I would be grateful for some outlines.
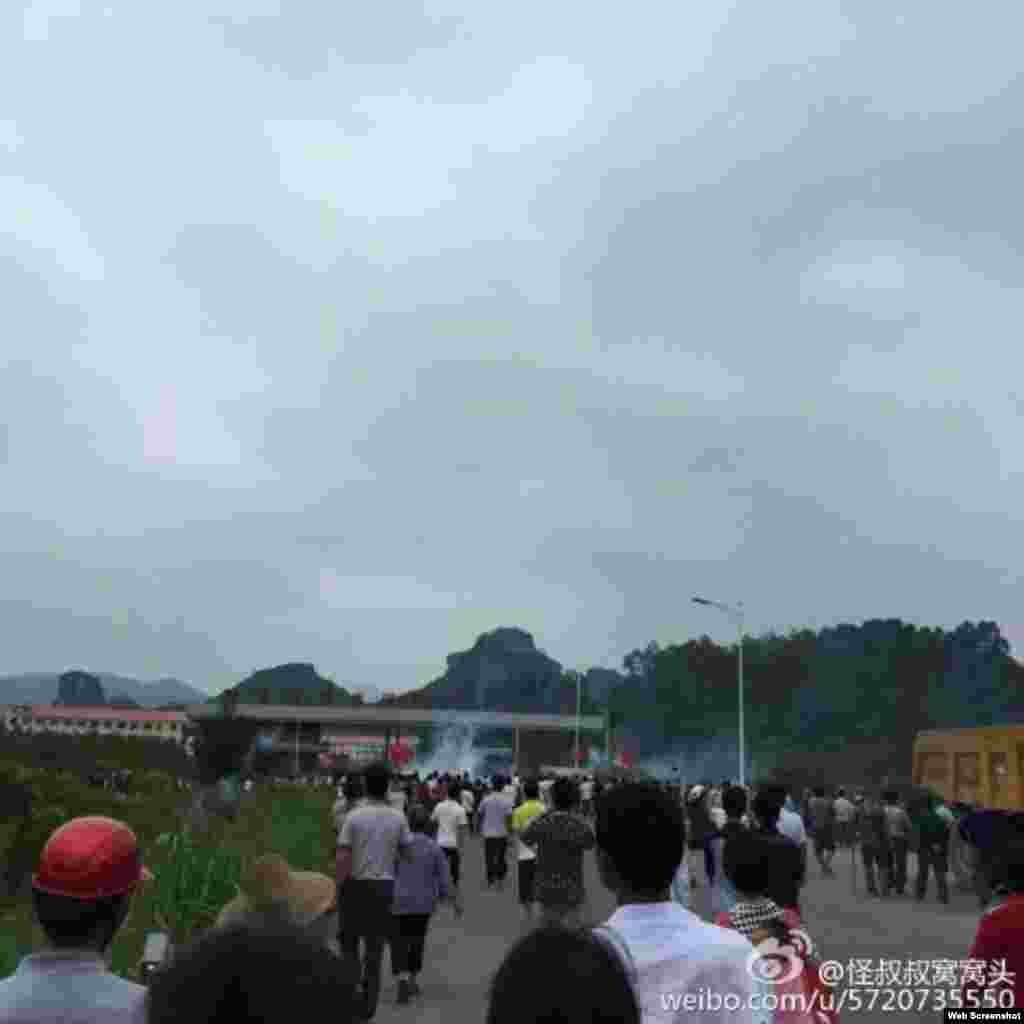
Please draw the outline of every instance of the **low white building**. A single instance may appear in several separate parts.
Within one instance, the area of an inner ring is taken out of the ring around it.
[[[169,740],[182,741],[188,717],[184,712],[156,711],[102,707],[70,707],[51,705],[22,705],[2,707],[2,718],[5,728],[36,734],[45,732],[72,735],[122,735]]]

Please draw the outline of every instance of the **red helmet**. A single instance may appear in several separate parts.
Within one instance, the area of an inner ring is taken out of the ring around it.
[[[132,890],[140,882],[152,880],[153,876],[143,864],[137,839],[134,833],[126,824],[107,817],[92,816],[73,819],[57,829],[50,837],[42,851],[37,871],[32,880],[33,887],[41,892],[84,900],[96,900],[124,894]]]

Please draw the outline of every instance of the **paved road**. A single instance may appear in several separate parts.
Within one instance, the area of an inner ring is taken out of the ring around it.
[[[467,912],[459,922],[448,906],[436,913],[428,937],[421,996],[406,1007],[395,1005],[395,987],[385,955],[385,980],[377,1020],[383,1024],[414,1019],[420,1024],[480,1024],[485,1019],[489,979],[520,932],[521,920],[510,879],[505,892],[489,892],[483,888],[483,851],[480,839],[471,839],[463,867],[463,889]],[[864,896],[862,871],[857,874],[858,893],[854,895],[849,851],[836,860],[837,877],[824,880],[814,865],[803,896],[804,916],[809,934],[823,958],[845,962],[853,958],[899,960],[965,959],[980,916],[972,895],[954,890],[949,908],[938,903],[933,892],[924,904],[907,897],[884,902]],[[928,994],[928,1010],[915,1010],[885,1012],[881,994],[871,1012],[866,1008],[871,996],[862,992],[863,1008],[858,1012],[845,1007],[840,1019],[861,1024],[882,1024],[895,1018],[910,1023],[941,1020],[941,1015],[931,1010],[935,996]],[[588,856],[588,883],[595,923],[607,917],[614,908],[612,898],[600,884],[592,857]],[[707,918],[707,892],[698,888],[693,908]],[[911,879],[915,871],[912,858]]]

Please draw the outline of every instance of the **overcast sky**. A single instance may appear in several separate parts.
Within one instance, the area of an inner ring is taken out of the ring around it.
[[[350,687],[405,690],[425,683],[484,630],[517,624],[563,664],[617,666],[632,647],[733,634],[722,614],[690,604],[692,594],[746,603],[750,632],[894,616],[931,626],[992,617],[1024,648],[1021,585],[1024,225],[1020,57],[1024,4],[884,0],[676,3],[326,3],[321,0],[42,0],[0,5],[0,673],[86,668],[147,678],[172,675],[214,692],[256,667],[299,659]]]

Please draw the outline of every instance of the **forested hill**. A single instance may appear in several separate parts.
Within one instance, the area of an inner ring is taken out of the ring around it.
[[[744,639],[748,747],[752,751],[838,751],[857,744],[875,744],[885,758],[893,750],[906,771],[914,734],[925,728],[972,726],[1002,722],[1024,722],[1024,667],[1010,656],[1009,646],[995,622],[964,623],[952,631],[914,626],[895,618]],[[665,648],[652,643],[623,657],[623,673],[597,668],[585,673],[583,709],[586,714],[610,708],[617,730],[641,757],[699,747],[719,736],[735,742],[737,711],[737,662],[735,645],[721,647],[705,636]],[[492,710],[572,713],[575,708],[575,676],[535,646],[530,634],[520,629],[502,628],[481,636],[470,650],[449,655],[447,672],[423,688],[382,702],[407,707],[487,708]]]
[[[875,741],[897,752],[906,771],[914,735],[922,729],[1024,722],[1024,667],[1012,657],[996,622],[963,623],[954,631],[912,626],[896,618],[824,629],[816,633],[809,630],[745,639],[744,650],[748,744],[751,750],[774,752],[794,750],[839,751],[851,744]],[[658,751],[684,748],[718,735],[735,736],[737,713],[737,662],[735,646],[723,648],[703,637],[681,645],[632,651],[623,661],[629,679],[612,696],[612,710],[642,750]]]

